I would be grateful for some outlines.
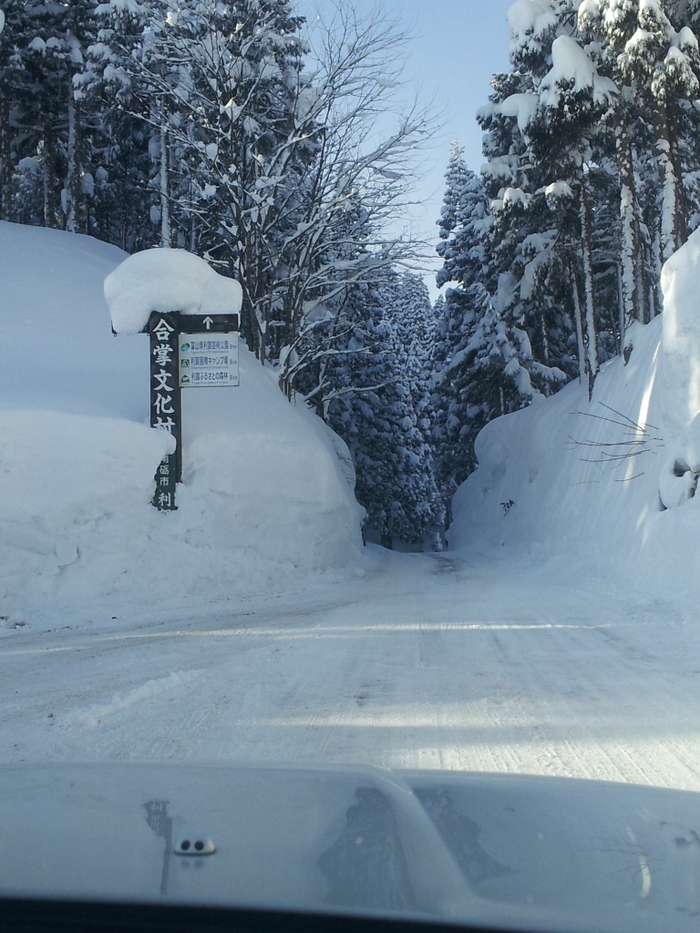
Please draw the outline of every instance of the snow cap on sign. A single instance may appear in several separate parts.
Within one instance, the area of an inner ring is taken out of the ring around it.
[[[144,329],[151,313],[177,311],[187,314],[228,314],[241,312],[242,290],[238,281],[217,274],[204,260],[184,250],[164,248],[156,248],[143,251],[128,257],[104,280],[104,295],[110,310],[112,326],[116,333],[138,333]]]

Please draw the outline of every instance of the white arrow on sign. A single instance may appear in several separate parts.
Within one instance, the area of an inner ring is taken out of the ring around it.
[[[212,318],[208,316],[203,319],[203,323],[207,330],[209,330],[214,322]]]

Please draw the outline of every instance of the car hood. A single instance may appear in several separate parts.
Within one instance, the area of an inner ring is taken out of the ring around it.
[[[645,787],[563,779],[431,771],[393,772],[370,768],[317,768],[169,765],[105,763],[82,765],[22,765],[0,768],[0,895],[116,899],[312,910],[423,918],[544,931],[664,931],[696,929],[700,912],[700,795]]]

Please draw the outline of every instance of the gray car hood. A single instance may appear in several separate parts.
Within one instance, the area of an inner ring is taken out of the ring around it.
[[[252,906],[426,918],[544,931],[666,931],[698,929],[700,906],[700,795],[636,786],[561,779],[448,772],[392,772],[360,767],[311,769],[106,763],[83,765],[23,765],[0,768],[0,895],[49,896]]]

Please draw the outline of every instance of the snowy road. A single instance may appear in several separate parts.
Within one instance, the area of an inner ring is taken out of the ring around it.
[[[365,763],[389,767],[436,768],[575,776],[700,790],[700,625],[672,606],[627,597],[591,578],[565,583],[575,575],[528,563],[449,555],[387,555],[379,568],[354,582],[331,585],[281,606],[280,598],[223,615],[160,623],[117,620],[105,629],[18,629],[0,639],[0,758],[3,762],[119,758],[206,761]]]

